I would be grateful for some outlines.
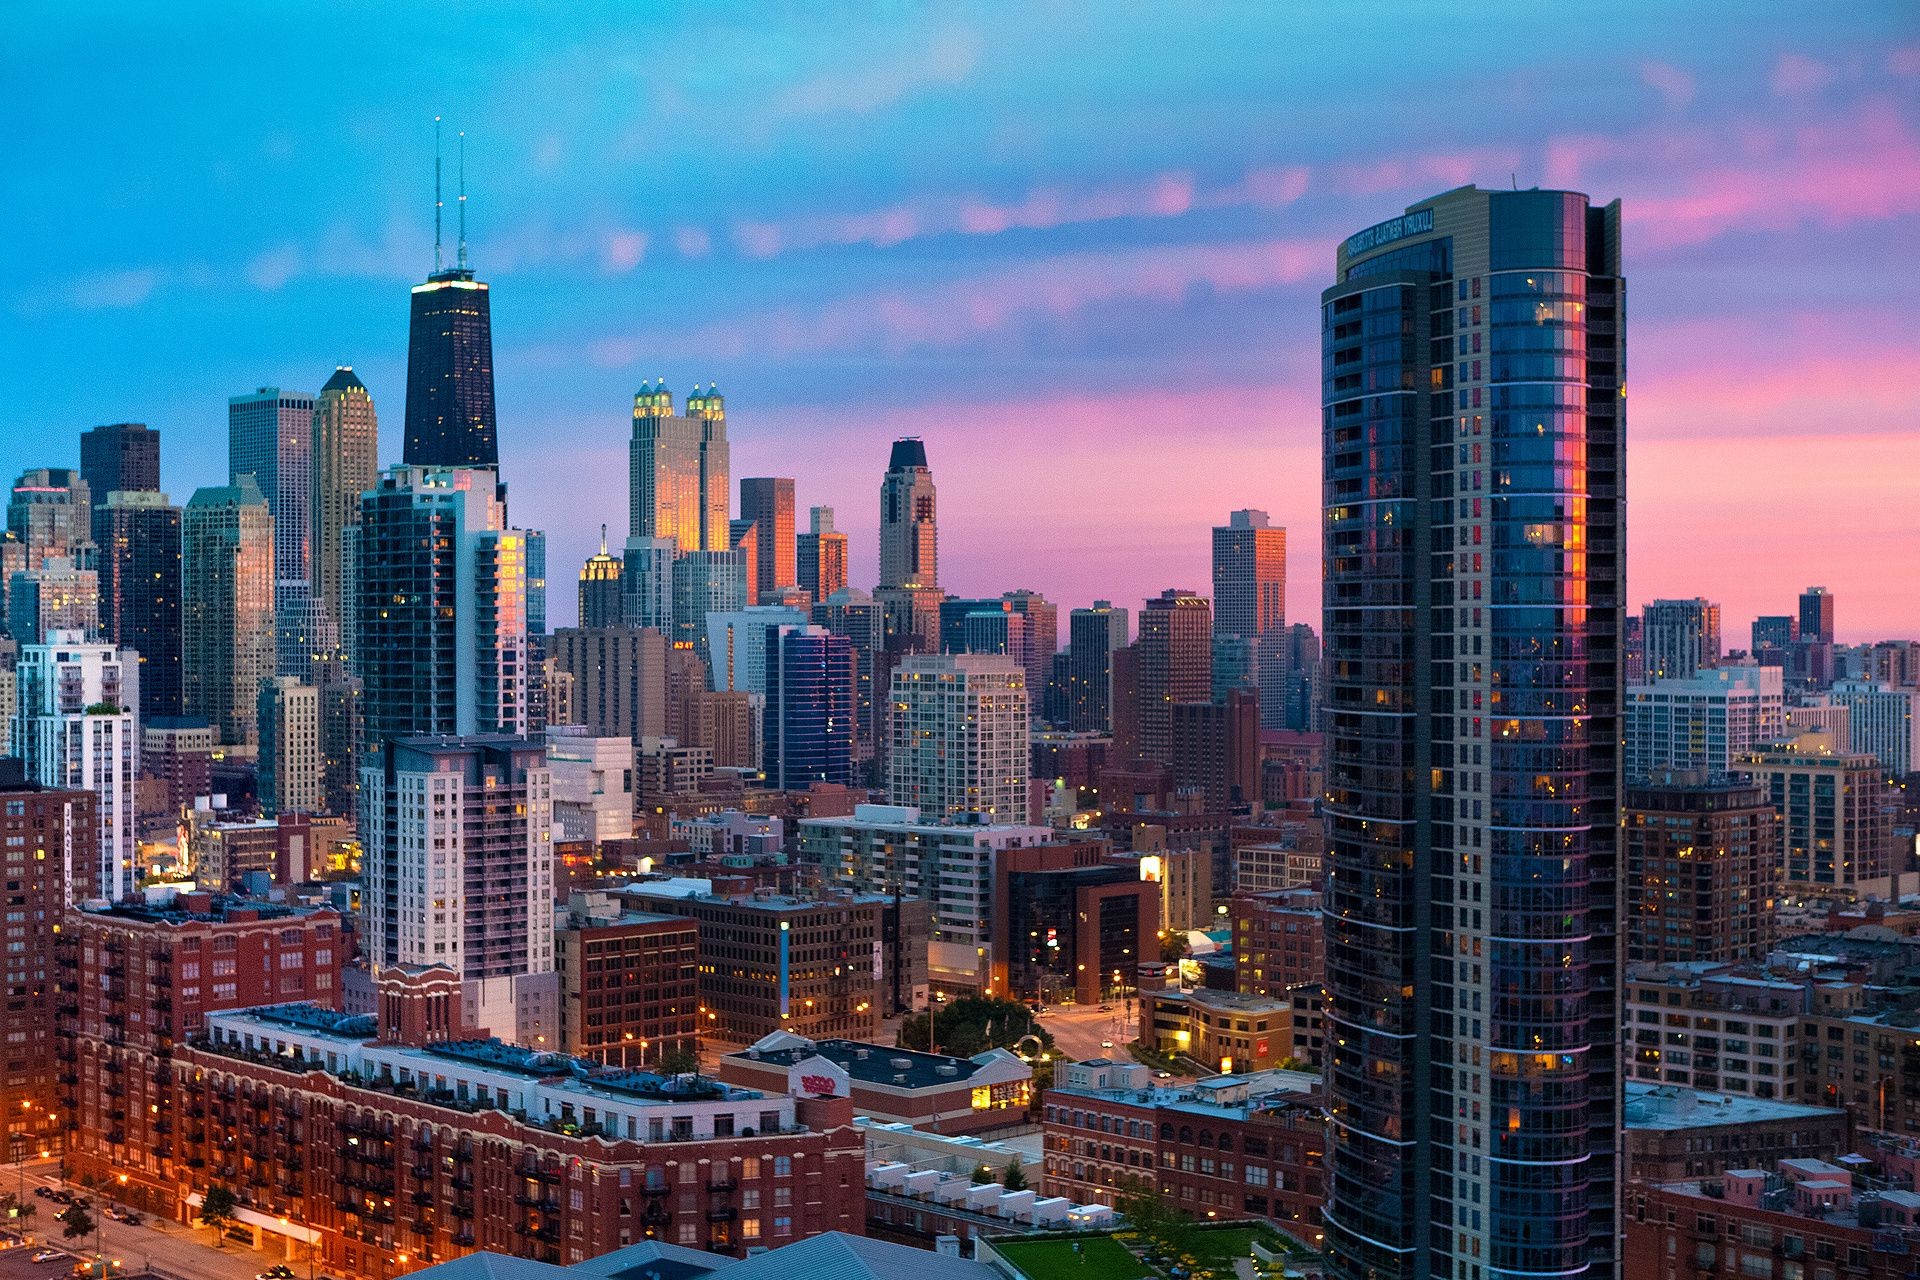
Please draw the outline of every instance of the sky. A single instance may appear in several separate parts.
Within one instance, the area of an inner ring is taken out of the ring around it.
[[[1318,301],[1340,237],[1458,184],[1570,187],[1625,203],[1631,601],[1702,594],[1722,602],[1730,648],[1812,583],[1834,590],[1842,640],[1920,636],[1920,11],[1910,0],[1750,8],[1660,4],[1146,3],[368,4],[337,4],[11,5],[0,64],[9,163],[0,167],[1,475],[77,461],[79,432],[100,421],[145,421],[163,432],[163,481],[177,502],[225,477],[225,398],[264,384],[315,392],[337,363],[353,364],[377,401],[384,463],[399,458],[408,292],[432,265],[433,117],[466,134],[469,257],[492,291],[502,461],[516,523],[549,531],[553,625],[573,619],[573,580],[605,523],[623,537],[632,393],[662,376],[678,397],[711,380],[727,396],[734,476],[794,475],[802,506],[831,505],[851,541],[854,584],[873,584],[879,481],[893,437],[924,436],[940,492],[941,585],[967,596],[1029,586],[1067,607],[1208,586],[1208,528],[1247,506],[1290,528],[1289,619],[1319,622]]]

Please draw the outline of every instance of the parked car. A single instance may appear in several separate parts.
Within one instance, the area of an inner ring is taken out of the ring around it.
[[[34,1196],[42,1198],[51,1198],[54,1194],[51,1188],[43,1186],[36,1186],[33,1191]]]
[[[285,1264],[276,1264],[257,1274],[255,1280],[297,1280],[296,1274],[292,1268]]]
[[[51,1249],[44,1249],[32,1254],[30,1260],[35,1263],[44,1263],[64,1258],[68,1256],[64,1251]]]

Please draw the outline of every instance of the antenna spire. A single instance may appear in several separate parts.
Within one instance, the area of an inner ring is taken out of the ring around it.
[[[608,526],[605,522],[601,524],[600,553],[603,556],[607,554],[607,534]]]
[[[442,269],[442,208],[443,202],[441,196],[441,117],[436,114],[435,121],[435,249],[434,272],[438,275]]]
[[[465,218],[466,197],[464,178],[464,129],[459,134],[459,187],[458,204],[459,224],[458,267],[463,270],[468,269]]]

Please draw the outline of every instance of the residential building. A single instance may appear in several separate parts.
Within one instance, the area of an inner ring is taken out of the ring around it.
[[[678,553],[727,551],[731,545],[728,534],[729,458],[724,401],[716,389],[696,390],[687,400],[685,416],[675,414],[672,394],[662,383],[643,383],[634,400],[630,452],[630,537],[673,539]]]
[[[767,786],[780,791],[801,790],[818,782],[851,787],[856,780],[855,655],[850,641],[823,628],[806,624],[769,627],[765,633],[763,769]]]
[[[273,672],[307,677],[313,648],[309,627],[315,399],[314,395],[286,392],[276,387],[260,387],[255,393],[229,397],[229,488],[250,477],[269,508],[272,549],[276,664]]]
[[[589,843],[597,847],[608,841],[629,838],[633,833],[635,798],[634,743],[629,735],[600,736],[584,725],[549,725],[545,731],[547,762],[551,777],[555,840]]]
[[[17,644],[42,643],[48,635],[60,631],[77,632],[92,637],[101,633],[101,601],[98,571],[80,567],[67,557],[49,556],[36,568],[13,573],[7,582],[5,628]]]
[[[1288,1000],[1295,989],[1303,987],[1319,988],[1324,985],[1326,960],[1323,924],[1323,896],[1317,888],[1301,888],[1238,894],[1229,902],[1237,992],[1273,1000]]]
[[[1731,666],[1702,670],[1687,679],[1657,679],[1625,690],[1625,776],[1629,782],[1673,772],[1702,773],[1711,781],[1725,780],[1744,757],[1778,738],[1784,729],[1785,715],[1780,668],[1754,666]]]
[[[205,717],[213,726],[221,744],[245,754],[257,746],[257,699],[261,684],[276,674],[275,538],[271,511],[249,472],[241,474],[236,484],[196,489],[182,517],[182,704],[186,714]]]
[[[559,972],[561,1045],[564,1052],[608,1066],[659,1069],[667,1058],[697,1054],[699,1047],[699,924],[690,917],[631,910],[609,893],[575,892],[569,898],[567,917],[555,940]]]
[[[1702,669],[1718,666],[1722,650],[1720,606],[1703,598],[1654,600],[1642,610],[1641,632],[1644,649],[1644,679],[1649,680],[1686,680],[1694,678]]]
[[[834,530],[834,508],[816,505],[810,509],[809,531],[796,535],[796,572],[799,585],[817,606],[838,592],[848,588],[848,535]]]
[[[1285,728],[1286,633],[1285,606],[1286,568],[1286,530],[1270,524],[1267,512],[1252,509],[1230,512],[1228,523],[1212,529],[1213,628],[1214,650],[1213,694],[1218,698],[1231,688],[1249,684],[1258,690],[1262,728]]]
[[[1626,904],[1625,957],[1629,963],[1758,962],[1772,949],[1782,868],[1780,820],[1764,790],[1742,779],[1709,784],[1702,775],[1670,775],[1629,785],[1622,813],[1621,854],[1625,871]]]
[[[290,676],[279,676],[261,684],[258,696],[258,717],[261,747],[258,790],[261,812],[270,815],[295,812],[314,813],[323,809],[323,770],[318,690]]]
[[[854,655],[855,688],[856,758],[863,766],[874,759],[881,735],[888,690],[886,683],[886,637],[884,609],[866,592],[843,587],[824,597],[817,597],[812,609],[812,622],[849,641]]]
[[[361,521],[361,494],[378,487],[378,419],[371,395],[350,366],[339,366],[323,386],[315,402],[311,424],[312,486],[310,513],[311,638],[314,655],[339,662],[353,658],[353,599],[349,532]]]
[[[715,662],[709,644],[709,614],[738,612],[749,607],[749,580],[744,552],[731,548],[680,553],[672,564],[672,601],[673,623],[670,638],[675,647],[690,647],[710,671]]]
[[[1335,1280],[1618,1271],[1617,859],[1622,611],[1625,576],[1624,341],[1619,204],[1597,207],[1574,191],[1461,188],[1423,201],[1340,242],[1333,284],[1320,295],[1323,346],[1328,1024],[1331,1166],[1327,1251]],[[1521,988],[1554,997],[1510,999]]]
[[[1768,1167],[1786,1159],[1831,1159],[1852,1150],[1854,1123],[1848,1111],[1693,1090],[1679,1086],[1630,1081],[1625,1084],[1625,1175],[1628,1183],[1656,1183],[1715,1176],[1731,1170]]]
[[[1240,805],[1258,805],[1261,799],[1260,710],[1259,694],[1256,689],[1236,688],[1225,691],[1218,700],[1199,702],[1176,702],[1169,708],[1170,760],[1174,784],[1180,790],[1194,793],[1206,809],[1221,811]]]
[[[1803,1020],[1812,1007],[1806,983],[1768,977],[1723,964],[1694,962],[1640,967],[1629,974],[1625,986],[1624,1042],[1630,1035],[1631,1048],[1626,1051],[1626,1071],[1633,1079],[1768,1100],[1809,1103],[1817,1099],[1802,1066]]]
[[[145,718],[182,715],[182,511],[155,489],[108,492],[93,513],[93,537],[97,550],[101,637],[111,644],[139,653],[141,669],[141,716]]]
[[[997,823],[1025,821],[1030,811],[1030,715],[1024,671],[1007,657],[971,654],[907,657],[893,670],[886,764],[888,800],[946,820]]]
[[[589,629],[562,628],[551,636],[552,655],[556,668],[571,675],[573,708],[577,719],[597,737],[624,737],[633,742],[664,735],[669,723],[667,680],[669,645],[666,635],[649,628],[618,626]]]
[[[1145,603],[1139,616],[1139,634],[1134,646],[1138,671],[1134,688],[1139,756],[1160,764],[1173,765],[1172,708],[1175,703],[1205,703],[1212,699],[1212,614],[1207,598],[1190,591],[1171,589]]]
[[[707,665],[713,690],[767,694],[769,633],[780,627],[805,627],[808,622],[807,610],[781,605],[749,605],[741,609],[708,612],[705,621],[707,647],[702,656]]]
[[[93,500],[90,488],[82,473],[69,468],[45,467],[26,469],[12,486],[7,513],[7,528],[22,549],[18,562],[7,567],[13,572],[38,570],[50,558],[65,558],[80,568],[90,565],[93,552],[91,540],[91,511]]]
[[[775,1031],[749,1047],[721,1055],[714,1073],[721,1081],[774,1095],[850,1097],[854,1114],[883,1122],[903,1122],[941,1134],[958,1135],[1024,1124],[1031,1101],[1032,1065],[1005,1049],[990,1049],[968,1058],[840,1038],[812,1039],[785,1031]]]
[[[1090,607],[1072,610],[1069,617],[1068,668],[1068,729],[1078,732],[1108,733],[1112,731],[1113,653],[1128,644],[1129,611],[1098,599]]]
[[[139,670],[133,653],[86,641],[79,634],[55,632],[46,643],[22,645],[17,659],[17,711],[11,722],[11,754],[24,762],[24,781],[52,790],[92,792],[97,839],[75,850],[91,855],[88,861],[69,861],[63,868],[63,903],[100,899],[117,900],[132,891],[137,880],[137,818],[135,784],[139,769],[137,715]]]
[[[619,578],[621,589],[621,620],[625,625],[651,628],[667,634],[674,628],[674,566],[678,545],[669,537],[629,537],[623,547]]]
[[[1788,889],[1823,889],[1886,896],[1888,875],[1897,869],[1892,824],[1894,801],[1884,767],[1873,756],[1840,750],[1826,734],[1804,734],[1788,743],[1756,752],[1741,765],[1740,773],[1763,788],[1782,822],[1781,841],[1785,856],[1785,882]]]
[[[211,762],[215,735],[209,721],[203,717],[153,717],[142,720],[139,759],[139,776],[160,779],[167,809],[176,814],[193,804],[196,798],[211,795]]]
[[[796,522],[794,480],[784,477],[747,477],[740,481],[740,517],[754,522],[756,545],[755,591],[759,596],[767,596],[779,589],[800,583],[796,559]]]
[[[1847,710],[1850,747],[1853,752],[1873,755],[1891,776],[1898,778],[1920,771],[1920,689],[1901,687],[1878,680],[1845,680],[1833,684],[1832,700]]]

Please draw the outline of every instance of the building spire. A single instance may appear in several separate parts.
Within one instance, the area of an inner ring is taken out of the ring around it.
[[[464,179],[464,129],[459,134],[459,184],[458,205],[459,227],[458,254],[458,267],[463,270],[467,269],[467,245],[465,223],[465,210],[467,198]]]
[[[600,549],[599,555],[607,556],[607,535],[608,525],[603,522],[601,526]]]
[[[441,195],[441,116],[435,115],[435,253],[434,273],[439,274],[442,269],[442,207],[443,203]]]

